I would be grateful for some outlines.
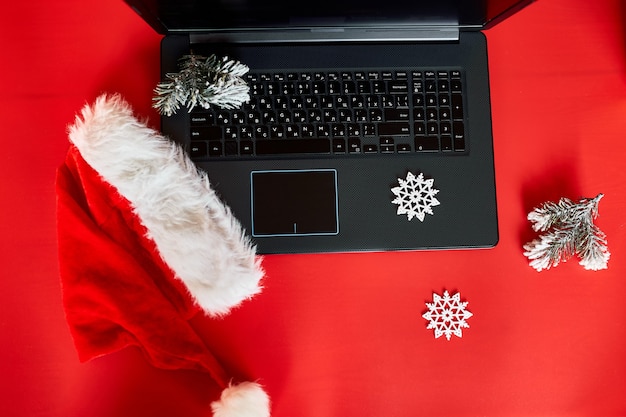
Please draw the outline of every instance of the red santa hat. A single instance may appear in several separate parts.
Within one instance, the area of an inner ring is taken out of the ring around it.
[[[65,163],[59,168],[57,180],[57,209],[60,269],[66,315],[80,360],[84,361],[131,346],[138,346],[153,366],[168,369],[192,369],[208,372],[223,390],[220,398],[212,403],[214,417],[269,417],[269,398],[257,382],[234,383],[190,324],[190,319],[198,313],[219,317],[260,292],[263,275],[261,260],[240,224],[216,195],[206,174],[196,169],[180,147],[135,118],[129,105],[118,95],[98,97],[93,106],[86,106],[69,129],[70,147]]]

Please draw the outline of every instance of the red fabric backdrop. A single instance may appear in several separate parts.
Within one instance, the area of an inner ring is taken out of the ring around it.
[[[352,416],[626,416],[626,278],[625,245],[626,121],[625,8],[620,0],[540,0],[488,32],[501,243],[491,250],[352,254],[267,256],[265,292],[222,320],[196,319],[209,346],[231,373],[262,382],[273,400],[273,416],[327,417]],[[79,365],[61,306],[56,240],[54,177],[69,148],[65,130],[77,111],[102,92],[119,92],[157,128],[158,116],[150,109],[151,91],[158,80],[159,37],[121,1],[109,0],[87,5],[84,1],[68,0],[61,2],[15,3],[3,6],[0,117],[4,150],[0,155],[0,271],[0,416],[125,416],[206,415],[211,381],[205,374],[151,369],[133,348]],[[591,197],[604,192],[597,223],[607,235],[612,256],[607,271],[586,272],[574,260],[539,274],[527,265],[521,246],[534,236],[524,216],[537,204],[562,197]],[[461,339],[435,339],[422,316],[432,292],[459,291],[473,315]]]

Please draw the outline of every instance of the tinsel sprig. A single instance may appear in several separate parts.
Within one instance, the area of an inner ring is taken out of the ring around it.
[[[231,60],[226,57],[220,58],[213,54],[207,58],[203,56],[192,54],[180,58],[180,72],[166,74],[166,80],[158,84],[154,90],[153,107],[164,115],[170,116],[183,106],[190,111],[197,106],[207,109],[212,105],[227,109],[233,109],[239,107],[250,99],[249,92],[249,87],[243,77],[249,70],[247,66],[237,61]]]
[[[593,222],[598,215],[598,203],[604,194],[599,194],[594,198],[584,198],[576,202],[566,198],[561,198],[558,203],[547,202],[531,211],[527,217],[536,232],[545,232],[536,239],[524,245],[524,254],[530,261],[530,265],[538,271],[554,267],[574,256],[578,256],[580,265],[589,270],[595,270],[606,269],[610,255],[608,250],[606,236]]]

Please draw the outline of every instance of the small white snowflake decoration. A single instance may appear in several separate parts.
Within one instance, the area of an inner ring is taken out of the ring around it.
[[[417,176],[410,172],[408,172],[406,179],[399,178],[398,181],[400,185],[391,189],[396,198],[391,202],[398,205],[397,215],[407,215],[409,221],[416,217],[423,222],[426,214],[433,215],[432,207],[439,205],[440,203],[435,196],[439,191],[433,187],[434,179],[424,179],[422,172]]]
[[[451,339],[452,334],[460,338],[462,337],[462,328],[470,328],[466,321],[474,315],[466,309],[468,302],[460,302],[460,293],[456,293],[451,298],[448,291],[444,291],[443,297],[436,293],[433,293],[433,303],[425,303],[430,310],[421,316],[429,322],[427,329],[434,329],[435,338],[445,335],[448,341]]]

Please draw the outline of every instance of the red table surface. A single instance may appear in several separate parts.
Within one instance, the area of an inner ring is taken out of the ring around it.
[[[274,417],[555,416],[626,416],[626,221],[626,156],[626,8],[620,0],[539,0],[488,32],[500,242],[490,250],[267,256],[264,263],[267,274],[263,293],[223,319],[202,322],[212,350],[232,374],[259,380],[271,396]],[[3,149],[0,158],[0,254],[1,258],[0,323],[0,410],[1,416],[181,416],[208,415],[210,382],[205,374],[152,369],[133,348],[80,365],[63,314],[57,261],[54,178],[68,148],[66,128],[80,108],[102,92],[119,92],[157,128],[158,116],[150,107],[152,89],[158,81],[159,37],[121,0],[90,2],[67,0],[54,2],[15,2],[3,7],[0,113]],[[535,236],[525,216],[535,205],[562,197],[591,197],[604,192],[597,224],[607,235],[612,256],[607,271],[587,272],[573,260],[541,274],[530,268],[521,246]],[[459,291],[473,314],[461,338],[435,339],[421,316],[433,294]]]

